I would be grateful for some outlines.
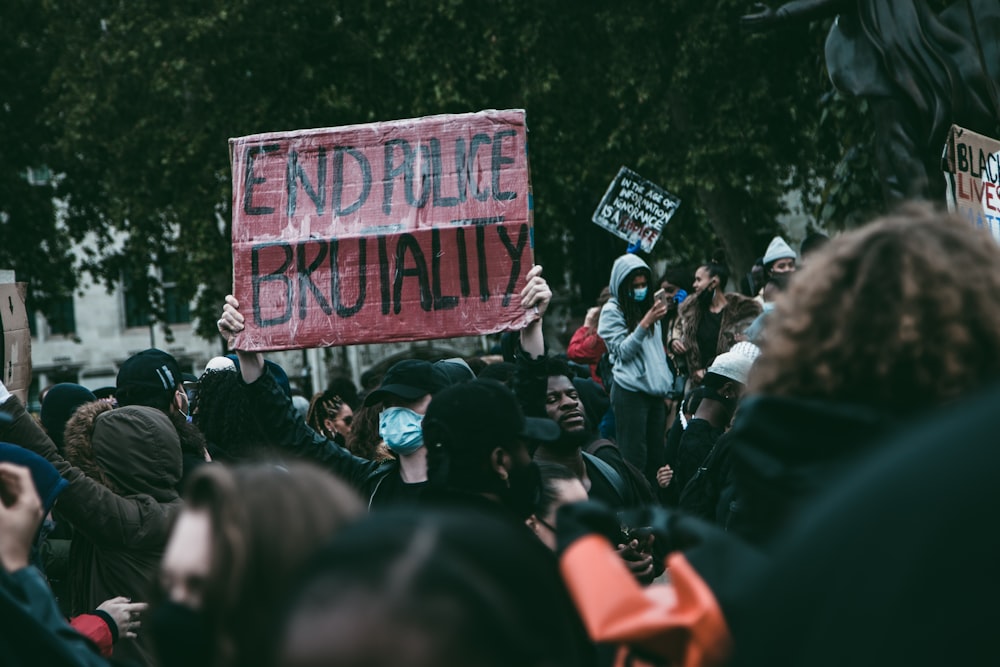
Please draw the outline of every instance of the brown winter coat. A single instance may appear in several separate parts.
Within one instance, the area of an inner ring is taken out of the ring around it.
[[[761,305],[753,299],[736,293],[725,293],[726,304],[723,309],[716,355],[728,351],[737,341],[737,335],[741,334],[762,311]],[[680,305],[680,338],[687,348],[686,356],[690,374],[701,369],[701,355],[697,337],[697,333],[704,315],[704,308],[700,306],[697,298],[693,294]]]
[[[181,475],[181,449],[176,431],[163,413],[152,408],[133,406],[111,410],[101,404],[83,405],[66,426],[65,446],[72,463],[59,455],[54,444],[16,398],[10,397],[0,408],[14,419],[10,424],[0,424],[0,440],[17,444],[46,458],[69,483],[56,503],[55,512],[74,527],[68,579],[72,614],[91,611],[104,600],[123,595],[138,601],[148,601],[173,520],[182,504],[174,488]],[[114,650],[115,659],[146,665],[152,664],[151,653],[141,640],[120,639]]]

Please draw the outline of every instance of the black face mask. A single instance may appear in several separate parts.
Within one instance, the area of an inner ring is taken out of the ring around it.
[[[509,486],[505,488],[501,494],[501,498],[505,506],[510,510],[521,520],[526,520],[533,513],[541,495],[541,476],[537,465],[533,461],[526,465],[516,467],[509,471],[508,481]]]
[[[729,398],[725,397],[709,387],[700,387],[694,391],[700,393],[702,397],[714,400],[722,404],[730,420],[734,414],[738,404],[738,398],[733,397]]]
[[[154,608],[148,622],[150,632],[159,660],[160,667],[209,667],[214,661],[215,638],[205,613],[171,601],[165,601]]]
[[[769,279],[769,282],[773,282],[779,290],[784,291],[788,284],[789,278],[793,275],[791,271],[786,273],[780,273],[772,274]]]
[[[707,287],[697,294],[699,304],[704,305],[710,305],[714,297],[715,292],[715,288]]]

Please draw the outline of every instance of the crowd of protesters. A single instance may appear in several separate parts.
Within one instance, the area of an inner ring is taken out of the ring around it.
[[[776,236],[746,279],[734,281],[718,257],[689,271],[673,265],[660,277],[637,252],[624,253],[609,270],[607,287],[562,355],[549,353],[541,324],[553,296],[539,265],[528,270],[520,300],[529,324],[503,338],[503,362],[399,360],[367,392],[339,383],[296,403],[283,369],[259,353],[240,350],[212,359],[194,383],[166,351],[147,349],[121,364],[113,396],[100,398],[80,385],[58,384],[45,392],[37,419],[0,383],[0,663],[5,665],[266,666],[509,666],[918,664],[986,663],[996,659],[985,629],[993,618],[982,606],[995,595],[996,532],[989,530],[997,456],[988,433],[1000,378],[1000,250],[986,233],[929,206],[913,204],[834,239],[811,237],[799,253]],[[217,329],[230,344],[245,325],[239,301],[228,296]]]

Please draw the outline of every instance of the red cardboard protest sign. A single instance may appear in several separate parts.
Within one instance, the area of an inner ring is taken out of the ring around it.
[[[529,321],[517,298],[533,260],[533,225],[524,111],[510,110],[450,115],[331,128],[255,135],[230,140],[233,186],[234,293],[246,318],[246,329],[236,338],[235,347],[248,350],[279,350],[375,342],[405,341],[492,333],[522,327]]]

